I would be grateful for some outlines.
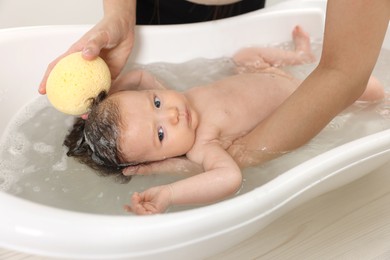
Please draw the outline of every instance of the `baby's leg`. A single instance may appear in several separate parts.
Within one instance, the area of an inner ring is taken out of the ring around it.
[[[304,31],[302,29],[300,26],[296,26],[293,31],[292,34],[293,39],[295,47],[295,52],[292,52],[290,61],[287,56],[284,64],[291,65],[297,65],[307,63],[311,63],[315,61],[316,60],[311,48],[310,38],[308,34]]]
[[[276,67],[292,65],[297,65],[305,63],[309,63],[315,61],[315,58],[312,52],[310,45],[310,39],[308,34],[301,29],[303,28],[296,26],[293,31],[292,35],[295,47],[294,51],[275,48],[266,48],[256,47],[246,48],[239,51],[232,57],[237,66],[243,68],[247,72],[251,72],[260,71],[267,68],[271,67]]]
[[[369,102],[379,101],[383,99],[385,95],[384,88],[384,87],[381,82],[377,79],[375,77],[371,76],[367,85],[366,89],[362,95],[358,100],[361,101],[371,101]]]

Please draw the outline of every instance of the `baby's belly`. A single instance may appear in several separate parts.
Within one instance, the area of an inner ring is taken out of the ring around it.
[[[234,82],[236,86],[232,86],[226,97],[222,97],[219,99],[220,107],[225,107],[224,111],[227,117],[226,127],[229,131],[229,121],[231,127],[237,127],[239,131],[248,131],[271,114],[275,110],[294,92],[298,85],[296,81],[283,76],[272,74],[257,74],[253,75],[249,74],[244,78],[239,78],[242,80]],[[243,130],[240,129],[242,126]]]

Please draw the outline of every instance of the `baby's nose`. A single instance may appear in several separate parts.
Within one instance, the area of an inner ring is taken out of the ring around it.
[[[166,109],[163,114],[164,119],[168,121],[169,123],[173,124],[177,124],[179,120],[179,113],[177,108],[176,107],[173,107]]]

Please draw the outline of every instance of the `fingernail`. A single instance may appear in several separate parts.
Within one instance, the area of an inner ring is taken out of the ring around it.
[[[92,48],[88,47],[86,49],[85,47],[82,51],[82,55],[86,57],[88,57],[93,56],[93,52]]]
[[[40,86],[38,90],[39,93],[42,94],[46,94],[45,89],[44,91],[44,87]]]

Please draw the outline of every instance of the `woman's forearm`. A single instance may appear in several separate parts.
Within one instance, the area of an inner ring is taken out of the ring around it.
[[[378,58],[387,28],[390,16],[390,1],[386,0],[371,1],[367,0],[328,0],[323,50],[319,65],[291,97],[281,108],[278,115],[282,121],[287,120],[287,129],[294,130],[291,134],[297,138],[296,143],[290,147],[286,147],[289,151],[307,142],[319,132],[335,116],[350,105],[361,96],[365,89],[370,76]],[[290,111],[295,111],[293,115]]]
[[[259,163],[275,158],[306,143],[316,135],[338,114],[354,102],[364,91],[379,54],[387,28],[390,14],[390,1],[386,0],[371,1],[367,0],[329,0],[326,21],[323,51],[319,65],[302,83],[298,89],[270,116],[259,126],[229,149],[229,153],[233,156],[239,165],[247,165],[248,160]]]
[[[136,12],[136,0],[104,0],[103,2],[104,14],[106,16],[113,16],[118,18],[124,22],[129,23],[133,25],[135,24]]]
[[[371,1],[369,0],[328,0],[326,22],[322,54],[318,70],[331,70],[336,71],[344,75],[347,82],[352,81],[345,87],[350,87],[345,94],[345,98],[352,98],[349,103],[359,97],[359,93],[363,91],[375,65],[379,54],[390,18],[390,1],[386,0]],[[330,86],[336,91],[340,88],[346,88],[342,85]]]

